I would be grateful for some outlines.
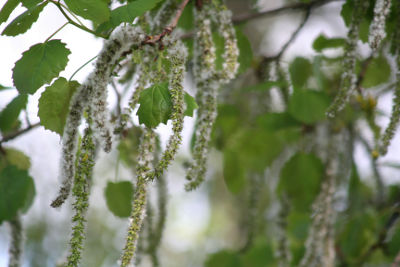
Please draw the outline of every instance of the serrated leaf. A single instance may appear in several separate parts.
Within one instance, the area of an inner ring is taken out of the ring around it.
[[[36,22],[40,14],[44,8],[48,3],[49,2],[46,2],[42,4],[41,5],[35,6],[29,9],[13,20],[3,31],[1,35],[14,36],[16,36],[29,30],[32,26],[34,22]]]
[[[5,150],[5,158],[7,162],[8,165],[13,165],[18,167],[19,169],[24,170],[29,170],[29,169],[31,165],[29,157],[27,156],[22,152],[18,150],[10,148],[4,148]]]
[[[40,118],[40,122],[42,126],[49,130],[57,133],[61,136],[63,135],[67,117],[69,110],[70,101],[72,96],[76,90],[80,85],[77,81],[69,81],[62,77],[60,77],[50,86],[46,87],[39,100],[39,108],[38,115]]]
[[[27,171],[19,169],[15,166],[8,166],[4,168],[0,174],[0,225],[3,221],[12,219],[15,216],[19,209],[22,209],[26,204],[31,185],[32,185],[32,179],[29,175]]]
[[[194,110],[198,108],[198,106],[196,102],[194,97],[190,96],[189,94],[185,92],[184,97],[184,101],[186,105],[186,108],[184,112],[184,116],[194,117],[193,116],[193,114]]]
[[[52,40],[45,43],[40,43],[33,46],[28,50],[24,52],[21,58],[15,64],[13,71],[13,81],[15,86],[20,93],[34,94],[40,87],[46,84],[50,84],[52,80],[58,76],[60,72],[64,70],[68,62],[68,55],[71,54],[70,50],[66,48],[66,45],[59,40]]]
[[[1,10],[0,13],[0,25],[5,22],[6,22],[9,16],[15,8],[19,5],[20,1],[21,0],[8,0],[4,5]]]
[[[96,29],[96,33],[100,33],[104,31],[107,31],[118,26],[123,22],[132,23],[136,17],[143,15],[146,12],[154,8],[158,2],[163,0],[138,0],[119,7],[111,11],[111,16],[110,20],[99,25],[100,26]]]
[[[321,35],[317,37],[313,43],[313,49],[317,51],[318,52],[322,52],[322,50],[332,48],[337,48],[343,46],[345,43],[345,39],[341,38],[332,38],[328,39],[324,34],[321,34]]]
[[[277,190],[280,195],[285,195],[289,200],[292,206],[295,210],[306,211],[310,210],[310,206],[319,192],[322,179],[324,175],[324,166],[320,159],[311,154],[297,153],[285,163],[281,171]]]
[[[112,212],[115,216],[123,218],[130,217],[132,209],[133,189],[133,184],[129,181],[124,181],[115,183],[109,181],[105,190],[105,196],[108,209]]]
[[[5,132],[11,129],[13,125],[18,119],[20,112],[25,108],[28,101],[28,95],[24,94],[21,94],[16,97],[1,111],[0,116],[0,128],[1,132]]]
[[[94,23],[99,24],[109,20],[110,16],[110,11],[108,7],[107,3],[97,0],[65,0],[66,5],[68,6],[71,11],[77,15],[89,20],[93,21]]]
[[[223,173],[225,184],[229,191],[233,194],[238,194],[244,187],[246,183],[245,174],[245,170],[241,163],[237,154],[228,149],[224,151]]]
[[[312,124],[325,119],[326,117],[325,113],[331,102],[328,96],[327,97],[324,93],[311,90],[302,89],[294,90],[294,91],[289,103],[289,111],[290,115],[301,122],[308,124]]]
[[[308,80],[312,73],[312,66],[309,60],[305,58],[300,57],[296,57],[291,63],[289,67],[289,71],[291,78],[294,90],[303,88]]]
[[[136,114],[139,116],[139,123],[144,124],[148,127],[155,127],[162,123],[167,124],[168,119],[171,119],[172,109],[172,102],[170,93],[168,89],[168,83],[160,83],[152,86],[144,90],[140,93],[139,102],[140,106]],[[192,97],[185,92],[184,99],[187,107],[184,112],[184,116],[193,116],[193,110],[198,107],[193,97]]]

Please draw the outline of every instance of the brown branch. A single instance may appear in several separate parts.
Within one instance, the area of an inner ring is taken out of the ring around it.
[[[26,128],[15,132],[5,136],[3,138],[0,142],[0,147],[2,143],[7,142],[13,139],[14,139],[19,136],[41,125],[39,124],[41,123],[37,123],[32,125],[31,125]]]
[[[148,44],[153,45],[159,42],[161,51],[163,48],[162,39],[163,39],[165,35],[170,34],[174,29],[176,27],[180,17],[189,0],[183,0],[179,7],[177,9],[175,17],[173,19],[169,25],[165,27],[163,31],[158,35],[154,36],[147,36],[146,41],[142,42],[142,46]]]

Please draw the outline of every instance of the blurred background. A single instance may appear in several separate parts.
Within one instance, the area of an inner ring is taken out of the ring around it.
[[[183,144],[177,157],[166,176],[168,187],[167,219],[159,254],[162,267],[204,267],[210,254],[223,250],[237,251],[244,245],[246,237],[245,224],[247,192],[233,195],[227,190],[222,174],[223,158],[220,152],[213,148],[210,153],[207,179],[198,190],[189,193],[184,190],[185,170],[182,166],[190,157],[190,144],[195,118],[186,117]],[[31,160],[30,175],[34,178],[37,193],[30,211],[22,217],[26,235],[24,266],[40,267],[55,266],[57,262],[62,262],[68,254],[68,242],[71,231],[71,199],[59,210],[51,209],[50,204],[59,188],[58,173],[60,150],[60,137],[56,134],[39,127],[2,145],[23,151]],[[118,151],[114,150],[109,154],[99,153],[94,172],[94,181],[90,198],[90,206],[87,216],[87,233],[81,266],[96,267],[116,266],[122,250],[129,219],[116,218],[106,207],[104,191],[108,181],[132,180],[132,173],[118,159]],[[278,53],[300,24],[304,14],[304,9],[296,9],[254,19],[243,25],[242,30],[250,42],[254,57],[272,57]],[[0,36],[0,85],[12,86],[12,68],[23,52],[34,44],[42,42],[67,21],[56,7],[50,4],[40,15],[39,19],[26,34],[14,37]],[[311,58],[317,54],[312,47],[313,40],[322,33],[329,38],[346,36],[347,30],[340,14],[343,1],[332,1],[313,10],[307,23],[282,57],[282,64],[286,67],[296,57]],[[59,76],[69,77],[81,66],[101,50],[103,41],[69,24],[53,38],[62,40],[71,51],[67,68]],[[261,244],[262,250],[250,252],[254,254],[260,253],[273,264],[270,234],[274,232],[278,208],[271,199],[275,191],[273,182],[267,183],[262,193],[259,207],[258,232],[255,242]],[[243,14],[271,10],[299,2],[279,0],[230,0],[225,3],[233,11],[234,17]],[[400,138],[397,134],[386,156],[379,159],[378,168],[385,185],[400,183],[399,169],[379,165],[379,163],[399,163]],[[368,184],[373,184],[374,175],[369,154],[361,144],[356,144],[354,152],[360,178]],[[0,228],[0,266],[8,266],[8,230],[4,223]],[[37,106],[43,87],[34,96],[30,95],[26,115],[32,124],[39,122]],[[250,69],[222,90],[221,95],[246,83],[253,76]],[[384,114],[390,114],[392,94],[388,92],[380,97],[377,108]],[[0,110],[17,95],[16,88],[0,92]],[[163,148],[171,131],[171,124],[157,127]],[[91,63],[76,74],[75,79],[82,83],[93,68]],[[185,90],[194,96],[192,76],[188,75]],[[367,130],[366,123],[361,122],[356,126],[365,130],[366,139],[372,142],[372,133]],[[367,44],[360,44],[360,54],[366,57],[372,52]],[[10,15],[9,22],[26,10],[20,6]],[[109,90],[110,110],[115,106],[116,98],[113,90]],[[156,190],[153,184],[150,188],[150,199],[156,203]],[[278,175],[279,168],[273,166],[266,171],[271,176]],[[384,127],[388,122],[388,117],[380,116],[377,123]],[[331,49],[326,53],[333,56],[342,53],[342,49]],[[149,258],[144,257],[140,266],[151,266]],[[244,266],[254,267],[249,256],[249,260],[243,259]],[[21,114],[22,128],[25,124],[25,114]],[[82,19],[87,26],[91,27],[91,22]],[[0,32],[6,27],[6,23],[0,26]],[[115,171],[118,163],[119,167],[118,178]],[[5,4],[6,0],[0,0],[0,7]],[[280,107],[278,102],[274,109],[279,111]]]

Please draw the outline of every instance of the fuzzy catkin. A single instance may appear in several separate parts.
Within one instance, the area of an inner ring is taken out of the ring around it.
[[[379,153],[382,155],[386,155],[390,144],[394,136],[396,131],[399,124],[400,116],[400,7],[400,1],[397,1],[397,7],[398,5],[397,14],[395,40],[393,40],[396,51],[396,83],[394,92],[392,112],[389,124],[386,129],[382,136],[382,140],[379,146]]]
[[[381,42],[386,36],[385,27],[385,23],[388,15],[390,11],[391,4],[391,0],[377,0],[375,4],[374,11],[374,18],[370,26],[370,28],[369,43],[372,49],[376,50]]]
[[[22,260],[23,248],[24,240],[22,224],[20,214],[16,214],[10,221],[6,221],[9,226],[10,230],[10,237],[11,237],[9,249],[9,262],[8,267],[18,267],[22,266]]]
[[[51,204],[52,207],[60,207],[68,197],[72,187],[72,182],[75,175],[75,165],[77,148],[79,133],[78,128],[81,122],[85,108],[90,106],[92,110],[92,115],[94,136],[100,143],[104,151],[109,152],[112,146],[111,139],[111,135],[112,131],[108,121],[107,94],[107,87],[111,75],[110,71],[111,67],[123,52],[131,49],[131,46],[140,44],[145,37],[143,31],[138,27],[127,26],[114,34],[110,39],[106,41],[101,51],[95,64],[95,69],[88,77],[85,83],[77,89],[77,91],[72,98],[69,111],[67,118],[62,141],[62,153],[60,161],[60,174],[61,186],[56,198]]]
[[[131,262],[135,256],[135,253],[137,248],[137,244],[142,223],[146,213],[147,191],[148,180],[146,178],[151,168],[151,164],[153,157],[155,138],[155,134],[153,128],[146,128],[142,138],[139,150],[139,156],[136,174],[137,178],[136,191],[134,198],[132,211],[130,219],[131,223],[129,227],[125,245],[123,249],[124,253],[121,259],[121,267],[125,267],[130,266]]]
[[[76,199],[75,203],[72,205],[75,212],[72,222],[76,224],[72,228],[73,230],[70,242],[70,254],[67,258],[67,262],[66,267],[77,267],[80,261],[83,241],[85,238],[85,213],[88,209],[89,191],[89,181],[91,180],[93,171],[95,152],[95,146],[93,142],[91,126],[92,122],[90,117],[88,116],[86,129],[84,131],[84,136],[82,140],[80,156],[74,182],[73,195]],[[90,111],[88,109],[88,113],[90,116]]]
[[[353,12],[345,46],[344,48],[345,52],[342,69],[341,83],[339,91],[334,101],[328,109],[326,113],[328,116],[332,118],[336,116],[336,113],[342,109],[347,100],[348,94],[354,90],[356,85],[357,78],[355,74],[356,54],[357,43],[359,36],[359,31],[360,25],[363,19],[368,6],[368,2],[361,0],[355,0]]]

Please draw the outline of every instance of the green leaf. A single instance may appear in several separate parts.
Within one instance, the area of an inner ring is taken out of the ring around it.
[[[196,102],[194,97],[190,96],[189,94],[185,92],[184,97],[184,101],[186,105],[186,108],[184,112],[184,116],[194,117],[193,116],[193,114],[194,110],[198,108],[198,106]]]
[[[60,72],[64,70],[68,62],[68,55],[71,54],[70,50],[66,48],[66,45],[59,40],[52,40],[45,43],[40,43],[33,46],[27,51],[23,53],[22,58],[17,61],[13,70],[13,83],[20,93],[34,94],[39,88],[45,84],[50,84],[52,80],[58,76]]]
[[[21,1],[23,6],[29,9],[30,8],[31,8],[38,5],[44,1],[42,0],[23,0]]]
[[[30,189],[32,185],[32,179],[26,170],[21,170],[14,166],[6,166],[0,174],[0,225],[3,221],[12,219],[16,215],[17,211],[25,206],[27,202]]]
[[[13,87],[7,87],[0,84],[0,91],[11,89],[16,89]]]
[[[359,36],[360,40],[364,43],[367,43],[368,41],[369,32],[369,28],[374,16],[374,12],[375,0],[369,0],[369,6],[363,20],[360,25],[359,30]],[[342,7],[341,14],[346,26],[349,27],[351,21],[354,8],[354,0],[348,0]]]
[[[365,73],[364,76],[362,83],[361,82],[362,87],[367,88],[373,87],[389,81],[391,73],[391,68],[385,56],[381,55],[380,56],[372,59],[370,63],[369,63]],[[362,67],[360,62],[357,62],[356,69],[356,73],[359,73],[361,71]]]
[[[0,128],[1,132],[6,132],[12,129],[13,124],[17,122],[20,112],[25,108],[28,101],[28,95],[24,94],[21,94],[16,97],[1,111],[0,116]]]
[[[276,131],[283,130],[289,128],[294,128],[301,127],[301,123],[292,117],[289,113],[285,112],[286,113],[270,113],[262,115],[257,118],[257,123],[261,128],[266,130],[269,131]]]
[[[279,195],[284,195],[289,198],[291,204],[295,210],[304,211],[308,211],[312,203],[319,192],[322,179],[324,175],[324,166],[320,159],[311,154],[297,153],[285,163],[281,171],[280,176],[279,183],[277,188]]]
[[[134,168],[136,166],[138,157],[139,155],[139,148],[140,142],[143,132],[143,131],[142,127],[137,126],[133,126],[133,127],[129,129],[124,137],[119,143],[118,146],[119,156],[122,162],[123,163],[124,163],[126,167],[130,168]]]
[[[270,245],[264,244],[260,244],[262,245],[256,245],[250,248],[241,258],[242,266],[245,267],[261,267],[274,266],[275,259],[273,250]]]
[[[97,0],[65,0],[66,4],[71,11],[77,15],[82,17],[82,18],[90,20],[97,24],[104,22],[109,20],[110,16],[110,11],[107,4],[101,1]]]
[[[246,183],[245,171],[241,163],[237,154],[228,149],[224,151],[224,156],[223,173],[225,184],[230,192],[233,194],[238,194],[244,187]]]
[[[279,156],[283,148],[283,142],[276,134],[265,131],[259,130],[246,130],[238,137],[235,143],[231,149],[238,154],[239,160],[244,167],[251,170],[262,172],[267,166],[271,165],[274,160]]]
[[[235,28],[236,32],[237,44],[239,50],[238,63],[240,64],[238,70],[238,74],[244,73],[251,65],[252,60],[253,56],[252,52],[252,48],[247,36],[243,34],[242,30],[240,28],[236,27]]]
[[[5,22],[6,22],[9,16],[15,8],[19,5],[20,1],[21,0],[8,0],[4,5],[1,10],[0,13],[0,25]]]
[[[105,190],[105,196],[108,209],[112,212],[115,216],[123,218],[130,217],[132,209],[133,189],[133,184],[129,181],[124,181],[115,183],[109,181]]]
[[[139,102],[140,106],[136,114],[139,116],[139,123],[144,124],[148,127],[155,127],[162,123],[167,124],[168,119],[171,119],[172,109],[172,102],[170,93],[168,89],[168,83],[160,83],[152,86],[144,90],[140,93]],[[187,107],[184,112],[184,116],[193,116],[193,111],[197,106],[197,105],[193,97],[192,97],[185,92],[184,99],[185,103]]]
[[[111,11],[111,16],[110,20],[99,25],[99,26],[96,30],[97,33],[100,33],[104,31],[108,31],[109,29],[114,28],[118,26],[123,22],[132,23],[136,17],[143,15],[146,12],[154,8],[158,2],[162,0],[138,0],[125,5],[121,6]]]
[[[186,31],[193,30],[194,26],[194,21],[193,6],[193,2],[189,2],[183,11],[177,25],[177,28],[180,28]]]
[[[29,209],[32,206],[36,192],[34,181],[30,176],[28,182],[28,190],[26,194],[26,198],[24,203],[20,210],[24,215]]]
[[[237,253],[225,251],[221,251],[211,255],[210,254],[204,265],[206,267],[239,267],[243,266],[241,264],[239,255]]]
[[[27,156],[22,152],[18,150],[10,148],[4,148],[5,152],[5,158],[7,162],[7,164],[16,166],[17,167],[22,170],[24,170],[28,171],[31,165],[29,157]]]
[[[322,50],[331,48],[335,48],[342,47],[345,43],[345,39],[341,38],[333,38],[329,39],[323,34],[321,34],[321,35],[317,37],[313,44],[313,49],[317,51],[318,52],[322,52]]]
[[[289,70],[294,90],[303,88],[308,80],[312,73],[312,66],[309,60],[301,57],[296,57],[293,62],[290,63]]]
[[[241,90],[245,92],[258,91],[263,91],[268,90],[274,87],[280,87],[285,85],[285,83],[281,81],[265,81],[267,82],[258,83],[258,84],[246,87],[245,87]]]
[[[326,117],[325,113],[331,102],[328,96],[324,93],[311,90],[302,89],[294,90],[294,91],[289,103],[289,114],[296,119],[306,124],[312,124],[325,119]]]
[[[48,3],[49,2],[46,2],[42,4],[41,5],[35,6],[29,9],[16,18],[5,28],[1,34],[2,35],[12,36],[16,36],[29,30],[32,26],[34,22],[36,22],[40,14],[44,8]]]
[[[287,219],[288,224],[287,227],[287,231],[289,236],[293,239],[294,239],[293,242],[297,242],[302,243],[305,241],[308,236],[309,225],[310,226],[312,222],[312,219],[308,213],[302,213],[294,211],[290,213]]]
[[[67,117],[69,110],[70,101],[72,96],[76,90],[80,85],[77,81],[69,81],[62,77],[60,77],[50,86],[47,86],[45,91],[42,94],[39,100],[39,108],[38,115],[40,118],[40,122],[42,126],[49,130],[57,133],[61,136],[63,135]]]

